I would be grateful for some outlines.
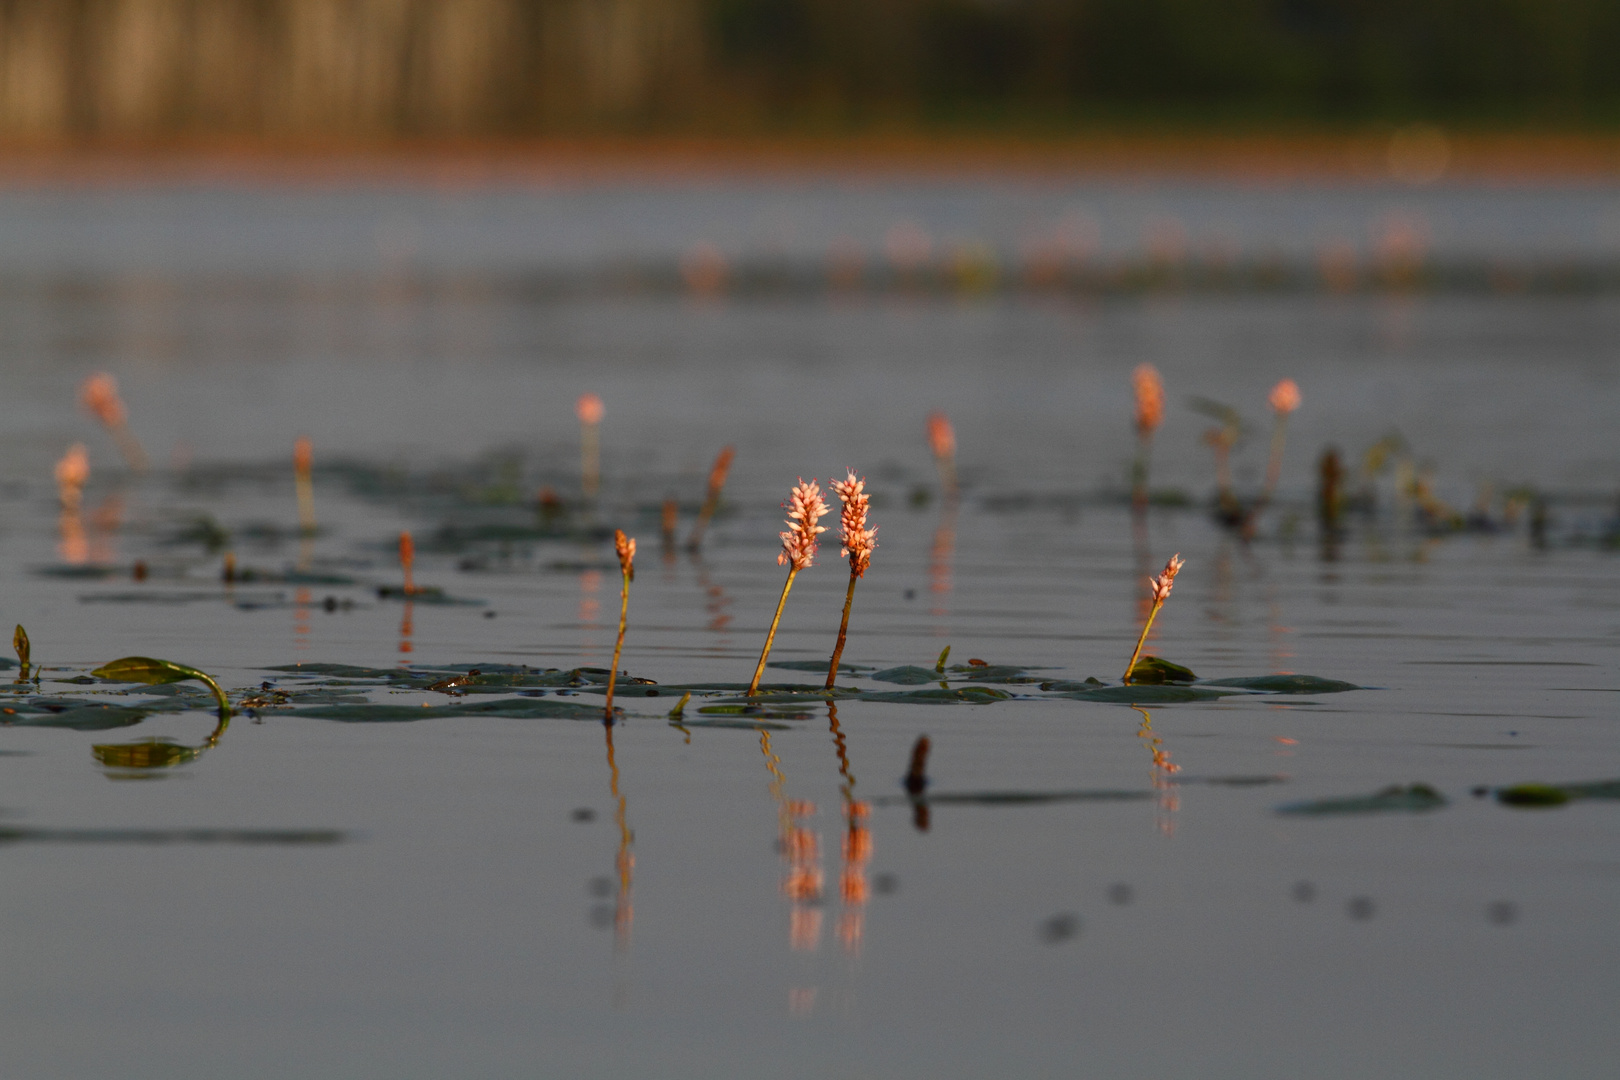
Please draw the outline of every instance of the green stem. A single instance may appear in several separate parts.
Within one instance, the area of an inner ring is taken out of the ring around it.
[[[629,571],[625,571],[622,576],[621,607],[617,639],[607,687],[604,715],[604,723],[611,725],[613,721],[613,708],[612,704],[616,677],[626,630],[628,598],[630,579]]]
[[[842,653],[846,644],[847,630],[855,587],[859,574],[852,566],[845,602],[843,608],[841,624],[834,652],[833,652],[824,689],[830,691],[834,689],[834,684]]]
[[[1135,647],[1122,680],[1127,685],[1132,682],[1131,676],[1154,620],[1163,602],[1156,599],[1151,608]]]
[[[767,638],[747,693],[750,697],[757,694],[759,685],[787,598],[799,567],[794,566],[789,570]]]

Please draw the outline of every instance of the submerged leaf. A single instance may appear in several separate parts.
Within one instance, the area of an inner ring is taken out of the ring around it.
[[[1276,813],[1300,816],[1318,816],[1349,815],[1388,812],[1428,812],[1448,805],[1443,795],[1427,784],[1415,783],[1407,787],[1393,785],[1369,796],[1335,798],[1286,804],[1278,807]]]

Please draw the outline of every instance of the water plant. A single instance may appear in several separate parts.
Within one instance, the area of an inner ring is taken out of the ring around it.
[[[21,624],[17,624],[14,632],[13,645],[18,658],[19,670],[17,682],[26,682],[32,669],[31,658],[31,643],[26,631]]]
[[[1137,454],[1132,469],[1132,506],[1139,511],[1147,506],[1149,498],[1148,489],[1149,463],[1153,434],[1162,422],[1164,409],[1164,391],[1161,377],[1152,364],[1143,363],[1135,368],[1132,375],[1135,400],[1135,425],[1138,442]]]
[[[312,441],[306,436],[301,436],[295,441],[294,454],[295,481],[299,514],[300,533],[305,536],[313,535],[317,529],[314,505],[312,476],[313,456]]]
[[[604,406],[601,398],[593,393],[586,393],[577,400],[575,410],[581,424],[581,448],[582,490],[586,499],[594,499],[599,491],[600,472],[599,426],[604,414]]]
[[[1274,386],[1267,397],[1275,417],[1265,484],[1260,501],[1261,507],[1269,501],[1279,481],[1288,417],[1301,404],[1301,393],[1295,380],[1284,378]]]
[[[1176,577],[1184,563],[1178,552],[1168,560],[1162,572],[1157,576],[1149,579],[1151,594],[1151,605],[1122,680],[1126,685],[1133,682],[1139,657],[1157,614],[1170,594]]]
[[[203,682],[214,695],[222,722],[228,720],[231,714],[228,698],[217,682],[210,676],[198,669],[170,661],[140,656],[129,656],[112,661],[92,671],[92,676],[110,681],[156,685],[192,680]]]
[[[728,445],[721,449],[710,471],[706,497],[699,514],[698,520],[687,543],[688,550],[695,552],[700,548],[705,532],[716,510],[735,455],[735,447]]]
[[[778,565],[787,565],[789,570],[763,649],[747,692],[751,696],[757,692],[789,592],[798,572],[813,565],[813,558],[819,546],[818,535],[827,530],[816,522],[830,511],[823,499],[818,482],[814,479],[805,484],[801,477],[783,507],[788,510],[787,519],[788,530],[780,533],[782,548],[778,556]]]
[[[874,528],[866,528],[870,496],[864,492],[864,478],[859,478],[850,470],[845,480],[829,482],[841,502],[841,556],[849,558],[850,574],[838,637],[831,657],[825,688],[832,691],[846,641],[849,618],[856,584],[869,567],[872,553],[876,546]]]
[[[115,378],[107,373],[99,373],[89,377],[80,385],[79,398],[81,405],[106,427],[129,468],[136,473],[145,473],[148,468],[148,459],[142,447],[127,425],[127,409],[119,394]]]
[[[622,582],[621,595],[621,606],[616,643],[612,663],[608,675],[604,716],[604,722],[611,725],[613,721],[613,693],[626,630],[629,589],[634,576],[634,558],[636,550],[636,540],[628,537],[622,530],[615,530],[615,549],[621,569]]]
[[[932,412],[927,419],[927,437],[939,471],[945,499],[953,501],[957,498],[958,490],[955,463],[956,441],[954,430],[949,420],[943,412]]]

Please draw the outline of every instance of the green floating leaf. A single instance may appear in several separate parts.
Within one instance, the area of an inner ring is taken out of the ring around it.
[[[788,670],[826,673],[831,659],[827,661],[770,661],[766,667]],[[841,662],[839,666],[839,673],[857,674],[874,670],[871,666],[849,664]]]
[[[954,673],[962,673],[965,677],[964,681],[1009,684],[1022,684],[1039,682],[1040,678],[1027,675],[1029,668],[1007,665],[953,665],[949,670]]]
[[[132,656],[115,660],[92,671],[93,676],[110,681],[151,685],[157,685],[195,679],[207,685],[214,695],[222,718],[228,717],[230,709],[227,697],[214,679],[200,670],[170,661],[140,656]]]
[[[1577,800],[1620,800],[1620,780],[1604,780],[1553,785],[1545,784],[1522,784],[1500,789],[1495,792],[1497,800],[1505,805],[1527,808],[1560,806]]]
[[[1389,812],[1427,812],[1446,806],[1448,800],[1428,784],[1415,783],[1407,787],[1391,786],[1369,796],[1335,798],[1286,804],[1278,807],[1276,813],[1299,816],[1320,816],[1353,815]]]
[[[1268,675],[1262,676],[1206,680],[1200,685],[1211,686],[1224,686],[1270,693],[1289,694],[1318,694],[1344,692],[1363,688],[1355,684],[1307,675]]]
[[[750,704],[719,704],[700,707],[698,713],[708,715],[724,715],[758,717],[765,719],[786,720],[804,720],[813,718],[814,714],[801,710],[787,710]]]
[[[549,718],[602,721],[602,707],[535,698],[510,698],[493,701],[473,701],[459,700],[437,705],[395,705],[391,704],[335,705],[296,709],[279,715],[323,719],[351,723],[397,723],[453,717],[484,716],[524,719]]]
[[[1132,685],[1128,686],[1107,686],[1091,689],[1059,693],[1050,696],[1075,700],[1135,705],[1153,705],[1215,700],[1243,692],[1238,690],[1181,685]]]
[[[910,691],[864,691],[855,696],[858,700],[900,703],[933,704],[952,704],[956,703],[987,704],[1012,698],[1012,694],[989,687],[968,686],[957,688]]]
[[[903,665],[884,669],[871,673],[868,677],[878,681],[902,685],[919,685],[941,682],[943,668],[938,671],[913,665]]]
[[[149,716],[154,710],[103,704],[77,704],[64,708],[47,709],[37,706],[28,710],[19,702],[14,713],[0,712],[0,722],[14,726],[57,728],[81,731],[102,731],[136,725]],[[59,706],[61,702],[51,702]]]
[[[1128,681],[1133,684],[1153,685],[1158,684],[1187,684],[1196,681],[1197,677],[1190,669],[1153,655],[1143,655],[1131,669]]]

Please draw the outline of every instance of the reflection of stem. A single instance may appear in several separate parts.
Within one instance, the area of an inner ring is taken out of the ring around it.
[[[799,568],[792,566],[789,570],[767,638],[747,693],[750,697],[758,692],[758,688],[788,595]]]
[[[1180,771],[1180,766],[1171,762],[1169,752],[1163,748],[1162,740],[1151,730],[1151,716],[1147,710],[1133,704],[1132,708],[1141,713],[1143,720],[1138,732],[1138,737],[1143,739],[1149,750],[1153,765],[1152,785],[1160,794],[1158,809],[1160,813],[1159,828],[1167,837],[1174,833],[1174,822],[1172,816],[1179,808],[1176,785],[1173,780],[1174,774]]]
[[[945,501],[953,503],[958,499],[958,486],[954,456],[954,452],[935,455],[941,481]]]
[[[628,598],[630,582],[630,573],[626,571],[622,573],[621,608],[617,638],[607,685],[604,722],[611,725],[613,721],[613,697],[616,677],[626,630]]]
[[[1154,620],[1163,603],[1163,599],[1154,599],[1149,611],[1122,680],[1126,684],[1130,684],[1132,680],[1131,675],[1135,667]]]
[[[615,909],[616,945],[621,948],[627,946],[633,917],[633,907],[631,893],[634,863],[634,857],[630,849],[633,837],[627,822],[627,801],[619,787],[619,773],[615,756],[613,726],[605,725],[606,754],[610,772],[610,790],[616,806],[615,819],[620,836],[616,865],[619,877],[619,889]]]
[[[852,565],[839,633],[831,660],[825,686],[825,690],[832,691],[839,667],[841,656],[846,644],[847,630],[854,593],[859,574],[856,568]]]
[[[855,800],[853,793],[856,781],[850,768],[845,737],[838,720],[836,705],[829,700],[829,726],[832,733],[839,762],[839,771],[845,782],[842,787],[847,828],[842,847],[843,864],[840,882],[840,892],[844,907],[838,926],[839,937],[847,951],[854,953],[858,951],[864,932],[864,905],[869,893],[865,868],[871,857],[873,847],[870,828],[867,823],[869,815],[868,804]]]

